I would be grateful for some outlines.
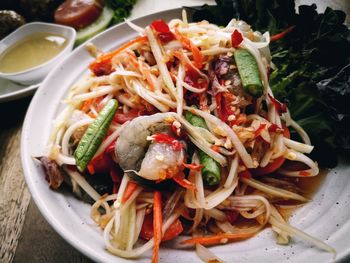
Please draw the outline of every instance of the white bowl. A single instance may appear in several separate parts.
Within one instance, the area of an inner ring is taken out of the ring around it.
[[[66,38],[68,42],[65,48],[58,54],[47,62],[26,70],[12,73],[8,73],[0,72],[0,77],[8,79],[19,83],[28,85],[37,83],[42,81],[52,68],[56,65],[65,57],[72,51],[76,36],[76,32],[73,28],[65,26],[54,24],[38,22],[33,22],[22,26],[3,39],[0,43],[0,54],[1,54],[18,41],[32,34],[41,32],[57,34],[62,36]]]

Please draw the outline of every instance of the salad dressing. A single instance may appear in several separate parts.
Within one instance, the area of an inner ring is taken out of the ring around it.
[[[47,33],[36,33],[24,38],[8,48],[0,57],[0,72],[7,73],[12,73],[24,71],[42,64],[48,61],[53,58],[61,52],[66,46],[68,42],[66,38],[62,36],[57,34]]]
[[[324,169],[320,169],[320,173],[316,176],[304,178],[297,178],[296,177],[295,182],[297,186],[301,191],[302,192],[301,194],[307,198],[312,199],[319,189],[324,181],[328,173],[328,170]],[[284,218],[284,219],[288,220],[296,211],[296,210],[301,207],[297,206],[299,207],[288,209],[278,209],[278,210]]]

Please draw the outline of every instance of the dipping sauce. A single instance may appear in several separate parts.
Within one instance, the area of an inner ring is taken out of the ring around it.
[[[23,71],[35,67],[44,63],[48,61],[60,53],[64,49],[68,42],[66,38],[60,35],[49,33],[36,33],[24,38],[8,48],[0,57],[0,72],[7,73],[13,73]]]

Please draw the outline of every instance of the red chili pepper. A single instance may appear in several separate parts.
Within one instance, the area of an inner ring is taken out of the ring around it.
[[[222,121],[227,122],[230,115],[234,115],[234,113],[232,109],[231,108],[231,104],[234,99],[234,95],[232,93],[228,92],[221,92],[216,95],[217,108],[219,117]],[[234,125],[234,121],[230,121],[230,125]]]
[[[204,165],[198,164],[189,164],[183,163],[183,166],[189,169],[196,171],[200,171],[203,166]]]
[[[246,171],[243,171],[239,173],[239,177],[250,179],[252,176],[251,172],[248,170],[244,170]]]
[[[171,32],[161,32],[163,33],[159,33],[158,36],[159,40],[163,43],[165,44],[171,41],[176,39],[173,33]]]
[[[171,136],[170,135],[161,133],[162,134],[156,134],[152,135],[152,137],[156,142],[160,143],[164,143],[168,144],[172,146],[173,150],[178,151],[180,151],[183,147],[182,143]]]
[[[159,20],[155,20],[151,23],[151,27],[156,31],[160,33],[165,33],[170,31],[169,27],[166,22],[162,19],[157,19]]]
[[[290,26],[292,27],[289,27],[285,30],[282,32],[275,35],[270,38],[271,43],[272,42],[278,40],[282,38],[289,33],[296,27],[294,26]]]
[[[255,138],[259,136],[260,136],[261,133],[265,128],[267,124],[265,123],[261,124],[260,125],[256,131],[255,132]]]
[[[268,131],[278,133],[283,132],[283,129],[281,128],[277,125],[273,123],[269,126]]]
[[[268,96],[271,101],[275,107],[275,109],[280,116],[283,113],[287,112],[287,107],[285,103],[282,103],[280,102],[269,94],[268,95]]]
[[[231,36],[232,47],[236,47],[240,45],[243,40],[243,36],[242,35],[238,30],[234,30],[234,31]]]
[[[208,86],[208,82],[200,76],[198,72],[189,67],[186,71],[184,79],[184,82],[194,87],[200,89],[209,87]]]

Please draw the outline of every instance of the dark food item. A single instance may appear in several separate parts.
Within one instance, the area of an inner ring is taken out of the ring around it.
[[[46,178],[45,178],[49,183],[50,188],[54,189],[58,189],[61,185],[64,180],[64,177],[57,163],[53,160],[52,160],[45,156],[41,157],[38,158],[38,159],[41,163],[43,167],[45,172]]]
[[[0,39],[4,38],[5,36],[9,34],[16,29],[21,26],[25,23],[25,19],[20,15],[14,11],[10,10],[0,10]]]
[[[76,29],[80,29],[85,27],[89,25],[98,19],[101,14],[103,9],[103,5],[99,1],[95,0],[67,0],[61,4],[55,12],[54,15],[55,22],[61,24],[74,27]]]
[[[15,10],[24,16],[25,17],[27,21],[41,21],[52,22],[53,20],[53,15],[54,11],[61,2],[62,4],[62,0],[19,0],[19,3]],[[18,11],[17,10],[18,7]]]

